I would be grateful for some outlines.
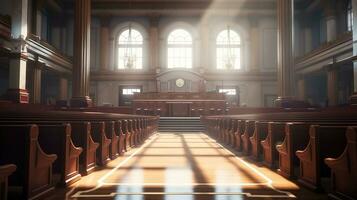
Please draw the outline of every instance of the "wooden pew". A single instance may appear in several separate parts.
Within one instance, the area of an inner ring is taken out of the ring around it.
[[[341,155],[346,145],[346,141],[345,134],[347,127],[341,126],[327,126],[311,125],[309,132],[309,142],[305,149],[296,151],[296,155],[300,161],[300,175],[298,181],[305,186],[309,188],[314,190],[321,189],[321,178],[329,175],[330,171],[328,167],[323,162],[324,158],[331,157],[337,157]]]
[[[41,148],[38,141],[39,131],[37,125],[0,125],[0,164],[10,163],[14,163],[18,168],[13,175],[9,177],[9,185],[12,187],[21,187],[21,199],[31,199],[43,197],[55,189],[52,182],[52,165],[57,158],[57,156],[53,154],[50,155],[45,153]]]
[[[96,151],[100,143],[93,142],[92,136],[91,131],[92,133],[91,124],[88,122],[79,122],[73,121],[75,122],[68,122],[71,127],[69,133],[67,133],[67,130],[63,130],[62,134],[69,134],[68,142],[73,144],[73,146],[69,145],[69,146],[65,148],[72,148],[71,154],[72,155],[68,156],[73,158],[71,162],[67,163],[71,169],[76,170],[72,167],[75,166],[74,161],[76,156],[76,152],[78,152],[73,149],[81,148],[83,152],[79,156],[79,168],[80,174],[85,175],[89,174],[95,169],[96,165]],[[0,121],[0,125],[17,124],[27,124],[36,123],[40,128],[43,126],[49,126],[46,128],[50,129],[52,127],[48,125],[55,126],[54,129],[56,129],[56,126],[61,126],[66,123],[59,121],[58,122],[52,121],[26,121],[20,120],[22,121]],[[64,183],[62,180],[62,185],[66,185],[73,182],[77,180],[77,178],[73,176],[73,180],[70,180],[69,183]],[[47,129],[40,129],[40,139],[43,134],[45,134]],[[60,134],[57,130],[51,130],[49,132]],[[75,171],[73,171],[71,175],[75,175]],[[44,145],[48,142],[42,142]],[[49,141],[52,138],[48,138]],[[70,133],[74,132],[74,134]]]
[[[126,137],[123,131],[123,122],[122,120],[118,120],[117,122],[116,120],[116,131],[119,137],[118,145],[118,149],[119,155],[123,155],[126,150],[125,145],[125,137]]]
[[[218,119],[214,119],[210,120],[205,117],[202,116],[201,118],[202,123],[207,125],[206,128],[207,132],[212,138],[216,138],[216,135],[215,135],[218,122]]]
[[[59,174],[60,178],[58,184],[62,186],[66,186],[74,182],[80,180],[81,176],[79,172],[79,157],[83,150],[81,147],[76,147],[73,143],[71,137],[71,128],[70,124],[64,124],[60,125],[39,125],[39,137],[38,139],[41,146],[44,151],[51,154],[56,154],[57,158],[53,165],[53,174]]]
[[[98,143],[94,142],[91,133],[91,124],[88,122],[73,122],[71,123],[72,133],[72,139],[74,144],[83,148],[83,152],[81,154],[79,158],[80,160],[80,173],[83,175],[87,175],[92,172],[96,167],[97,160],[96,157],[96,150],[98,149],[99,145]]]
[[[285,137],[282,143],[276,146],[276,148],[279,154],[279,158],[278,173],[283,176],[289,178],[294,178],[297,176],[295,172],[295,166],[298,166],[300,162],[295,153],[297,150],[302,149],[307,146],[309,139],[309,132],[310,124],[308,123],[294,122],[296,123],[287,123],[285,126]]]
[[[223,131],[223,134],[224,142],[226,145],[230,145],[230,133],[229,133],[232,127],[232,120],[229,118],[228,117],[225,121],[226,123],[225,127]]]
[[[91,122],[91,128],[92,126],[91,133],[93,140],[99,144],[99,147],[96,152],[97,160],[97,164],[101,166],[106,165],[110,160],[110,146],[111,140],[106,137],[105,122]]]
[[[135,142],[134,139],[136,134],[134,130],[134,121],[133,119],[129,119],[128,122],[128,130],[130,133],[129,143],[131,148],[133,148],[135,146]]]
[[[139,128],[140,134],[139,141],[141,145],[144,141],[145,139],[145,134],[144,130],[143,121],[145,119],[141,118],[139,120]]]
[[[0,199],[5,200],[7,200],[8,186],[8,178],[16,169],[17,168],[16,165],[10,164],[6,164],[8,165],[1,165],[0,168]]]
[[[124,148],[125,146],[125,151],[128,151],[129,150],[131,146],[130,141],[131,134],[128,128],[129,128],[128,125],[129,124],[128,120],[123,120],[122,123],[123,121],[122,128],[124,129],[122,129],[125,135],[125,139],[124,142],[125,140],[124,144],[125,142]]]
[[[249,155],[251,152],[251,144],[249,138],[253,135],[255,126],[255,121],[248,120],[248,121],[244,122],[246,123],[245,128],[243,135],[241,135],[242,141],[243,152],[245,155]]]
[[[140,118],[138,118],[137,121],[137,129],[139,134],[138,135],[137,139],[138,145],[142,144],[143,142],[143,131],[141,127],[141,123],[142,119]]]
[[[142,143],[147,139],[146,134],[145,119],[146,118],[141,118],[141,123],[140,123],[142,134],[141,143]]]
[[[221,122],[221,119],[219,118],[217,118],[214,124],[214,126],[212,132],[212,137],[216,139],[217,141],[219,134],[219,130]]]
[[[132,142],[133,140],[133,146],[137,146],[139,143],[138,139],[140,134],[139,132],[138,125],[138,120],[136,119],[131,120],[134,122],[132,122],[133,124],[132,123],[133,129],[133,137]]]
[[[243,134],[245,130],[245,126],[246,124],[244,120],[238,120],[238,124],[237,131],[235,133],[235,149],[238,151],[242,151],[243,147],[242,141],[242,137],[241,137]]]
[[[283,122],[269,122],[268,125],[268,132],[267,136],[261,143],[262,148],[263,152],[263,164],[271,168],[275,168],[276,166],[275,160],[276,162],[278,158],[278,152],[276,149],[276,145],[280,144],[284,140],[285,134],[285,123]]]
[[[263,151],[262,152],[262,147],[260,142],[267,137],[268,131],[268,122],[262,122],[256,121],[255,124],[253,135],[249,138],[251,145],[251,150],[252,148],[251,154],[252,158],[256,160],[258,160],[260,159],[260,155],[262,155]]]
[[[231,122],[232,123],[231,128],[228,132],[229,138],[229,143],[228,145],[234,148],[236,145],[235,134],[238,128],[238,120],[234,119],[232,119]]]
[[[337,157],[330,156],[324,160],[326,164],[331,170],[331,180],[332,192],[328,195],[334,199],[357,199],[357,170],[356,172],[357,166],[357,127],[348,127],[346,134],[347,144],[342,154]]]
[[[119,137],[118,130],[119,132],[117,125],[115,121],[109,121],[105,123],[105,129],[106,137],[111,140],[109,150],[109,156],[112,160],[118,157],[119,155]]]
[[[219,124],[219,126],[217,134],[218,136],[217,135],[217,139],[219,142],[223,142],[224,140],[224,132],[226,124],[226,120],[225,118],[221,118]]]

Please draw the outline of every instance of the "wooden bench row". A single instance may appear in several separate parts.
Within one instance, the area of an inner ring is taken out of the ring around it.
[[[306,113],[298,112],[300,113],[286,113],[264,114],[221,116],[207,116],[201,118],[206,127],[207,133],[222,143],[230,146],[255,160],[264,162],[262,163],[271,168],[277,168],[278,172],[282,175],[289,178],[297,178],[300,183],[309,188],[316,190],[323,190],[321,181],[323,177],[329,177],[332,185],[332,190],[329,195],[337,198],[357,198],[357,152],[356,141],[357,143],[357,119],[355,114],[351,113],[328,112]]]
[[[106,165],[108,161],[114,159],[128,150],[133,147],[141,144],[152,134],[157,130],[157,117],[150,117],[101,113],[58,112],[54,111],[39,112],[31,111],[24,112],[18,111],[0,111],[0,165],[11,164],[15,164],[18,168],[9,178],[9,190],[13,196],[19,194],[19,199],[33,199],[40,198],[54,190],[55,185],[64,186],[71,184],[81,178],[81,176],[89,174],[98,166]]]

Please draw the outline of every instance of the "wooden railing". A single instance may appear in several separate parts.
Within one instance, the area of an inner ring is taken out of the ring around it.
[[[335,47],[339,45],[352,40],[352,32],[345,32],[337,37],[335,40],[328,42],[322,43],[320,46],[306,54],[295,59],[295,62],[298,63],[302,62],[310,58],[319,54]]]
[[[28,45],[28,49],[29,53],[36,54],[39,60],[42,59],[41,61],[51,68],[59,72],[66,73],[72,73],[72,69],[73,63],[72,58],[69,57],[62,54],[61,51],[54,47],[48,43],[42,40],[37,36],[33,34],[29,34],[26,39],[26,41]]]

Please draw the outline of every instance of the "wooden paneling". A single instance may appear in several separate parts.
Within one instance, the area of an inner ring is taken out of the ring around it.
[[[158,115],[168,117],[184,117],[193,116],[208,115],[221,114],[225,113],[226,103],[224,94],[216,93],[144,93],[140,94],[135,94],[133,101],[133,110],[135,114],[154,115]]]

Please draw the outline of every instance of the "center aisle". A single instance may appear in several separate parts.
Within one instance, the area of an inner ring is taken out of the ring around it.
[[[204,199],[233,199],[260,198],[265,197],[269,198],[286,199],[295,198],[294,193],[299,192],[299,187],[266,168],[248,162],[241,158],[236,156],[231,152],[203,133],[161,133],[153,136],[141,147],[130,151],[128,155],[112,162],[107,167],[84,178],[76,184],[73,187],[67,194],[68,199],[132,199],[136,200],[147,199],[179,200]]]

